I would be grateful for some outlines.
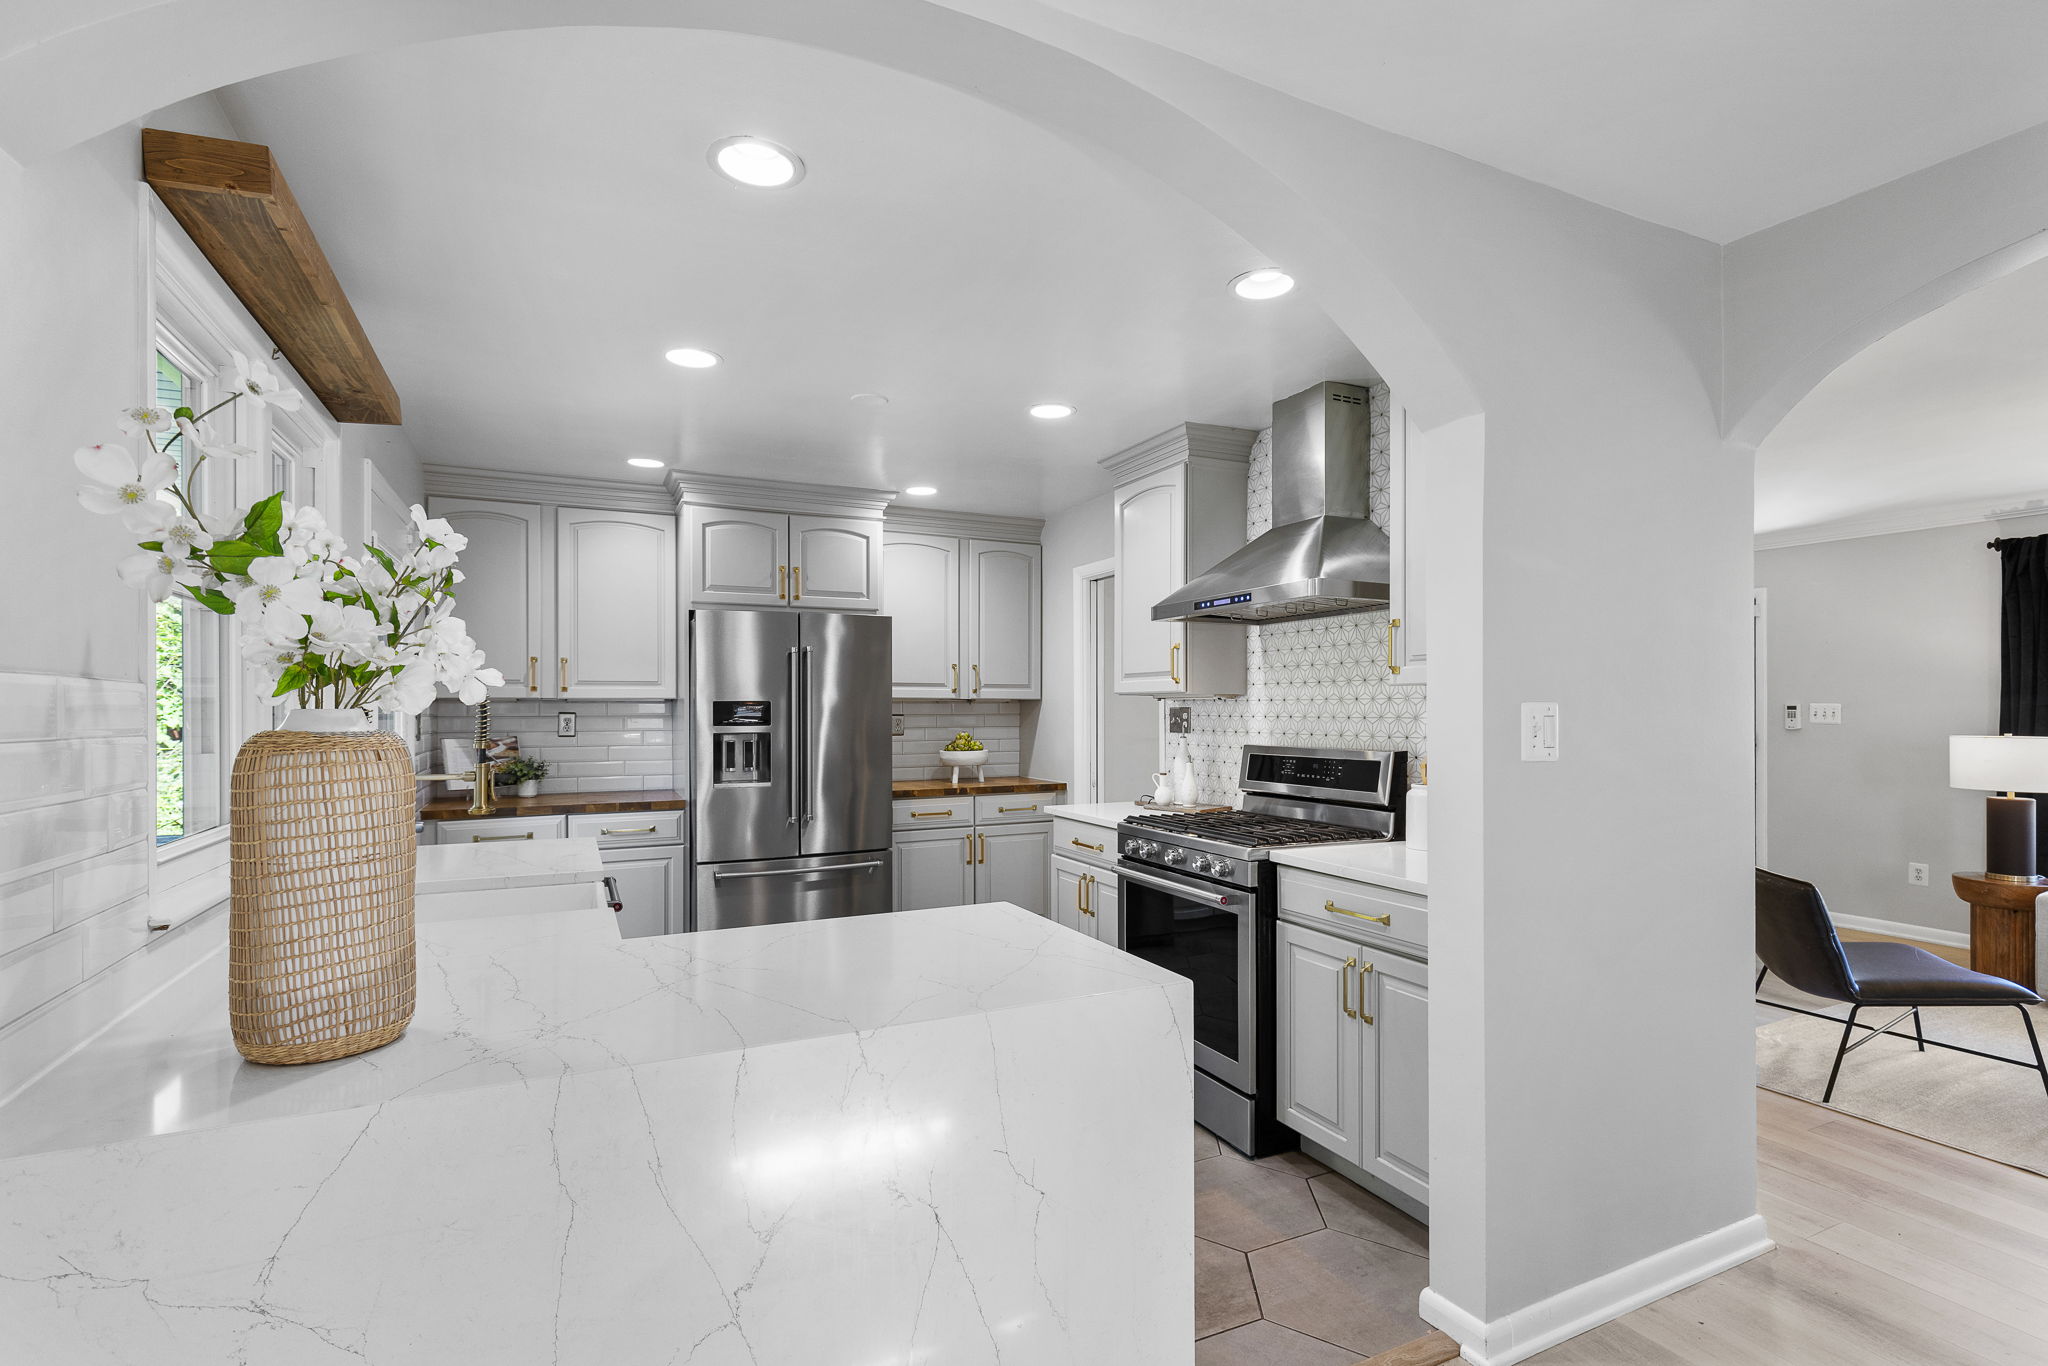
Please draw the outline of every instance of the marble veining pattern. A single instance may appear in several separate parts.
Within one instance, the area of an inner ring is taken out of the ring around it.
[[[424,845],[417,852],[415,889],[418,896],[460,891],[492,890],[593,881],[604,876],[603,859],[594,837],[455,845]]]

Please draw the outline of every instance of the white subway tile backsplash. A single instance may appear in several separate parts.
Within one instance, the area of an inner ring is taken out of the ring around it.
[[[0,955],[12,952],[56,930],[56,874],[44,873],[0,887]]]
[[[34,674],[0,674],[0,742],[54,738],[76,738],[137,733],[146,697],[146,690],[139,682]]]
[[[77,923],[120,902],[141,896],[148,891],[154,845],[140,840],[122,848],[63,868],[57,874],[59,927]]]
[[[84,975],[88,977],[104,971],[123,958],[147,945],[154,935],[148,928],[149,900],[144,896],[102,911],[81,923]]]
[[[0,1025],[4,1025],[37,1008],[84,980],[83,933],[77,926],[46,935],[23,948],[0,957]]]
[[[92,742],[74,739],[52,739],[0,744],[0,812],[79,799],[88,794],[87,769],[87,744]]]
[[[495,735],[517,735],[522,754],[550,765],[550,776],[543,781],[542,792],[550,794],[601,790],[668,789],[682,768],[682,740],[672,723],[675,704],[568,700],[514,700],[492,703],[492,730]],[[444,699],[429,714],[429,726],[437,745],[443,736],[467,744],[474,731],[472,710]],[[576,714],[578,732],[573,738],[556,735],[556,712],[569,711]]]
[[[990,755],[979,774],[990,777],[1019,776],[1021,758],[1022,702],[970,702],[905,699],[892,702],[892,710],[903,719],[904,734],[892,739],[892,774],[898,780],[945,778],[950,771],[937,756],[942,747],[960,731],[968,731],[983,743]]]

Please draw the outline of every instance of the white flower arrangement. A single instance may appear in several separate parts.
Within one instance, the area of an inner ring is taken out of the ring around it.
[[[468,542],[445,522],[412,507],[412,546],[398,554],[371,541],[357,559],[314,506],[294,507],[274,492],[225,524],[203,516],[192,501],[193,480],[209,457],[240,458],[256,452],[215,439],[204,419],[239,399],[289,412],[302,402],[268,364],[235,353],[232,392],[204,413],[141,404],[121,411],[118,424],[126,434],[143,437],[149,452],[138,461],[128,446],[103,444],[80,448],[73,459],[91,482],[78,490],[81,505],[96,513],[115,515],[144,540],[116,566],[122,580],[160,602],[175,595],[242,620],[242,656],[264,674],[277,698],[292,694],[300,707],[365,708],[416,714],[431,704],[438,684],[473,705],[502,683],[454,613],[457,558]],[[183,469],[167,452],[182,438]]]

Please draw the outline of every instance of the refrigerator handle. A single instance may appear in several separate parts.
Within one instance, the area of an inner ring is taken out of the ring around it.
[[[785,729],[789,737],[789,771],[790,795],[787,825],[799,826],[802,813],[804,749],[802,716],[806,701],[802,688],[798,647],[791,647],[788,651],[790,703]]]
[[[811,696],[809,692],[812,646],[802,645],[801,685],[803,689],[800,704],[803,727],[802,744],[803,748],[806,780],[802,787],[802,825],[809,825],[815,817],[808,780],[811,762],[812,728],[809,709]]]

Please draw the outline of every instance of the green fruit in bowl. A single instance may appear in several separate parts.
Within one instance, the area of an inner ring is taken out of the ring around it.
[[[950,742],[942,748],[946,751],[980,751],[984,749],[984,745],[967,732],[958,732]]]

